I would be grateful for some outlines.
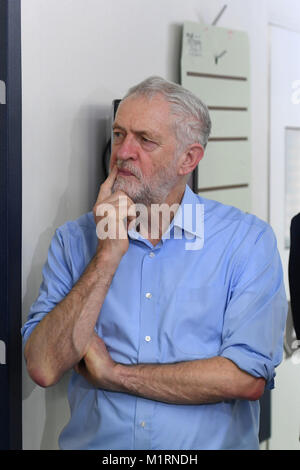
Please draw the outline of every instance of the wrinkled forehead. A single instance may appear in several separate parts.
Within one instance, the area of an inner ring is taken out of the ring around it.
[[[129,129],[146,129],[161,133],[168,132],[174,134],[173,129],[173,125],[174,117],[171,113],[170,105],[161,94],[156,94],[152,96],[137,95],[133,94],[121,101],[117,111],[114,124],[118,124]]]

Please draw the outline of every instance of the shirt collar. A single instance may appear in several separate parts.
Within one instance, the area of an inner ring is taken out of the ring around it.
[[[203,204],[200,203],[196,194],[192,191],[187,184],[185,190],[181,203],[170,225],[162,237],[162,242],[170,238],[176,238],[176,235],[182,235],[182,230],[186,234],[190,234],[203,239],[203,229],[204,215]],[[140,235],[140,234],[133,229],[132,229],[127,233],[131,239],[140,240],[145,240]]]
[[[180,205],[169,228],[169,231],[172,227],[172,225],[188,233],[203,239],[204,206],[200,203],[196,194],[192,191],[188,185],[186,185],[185,191]]]

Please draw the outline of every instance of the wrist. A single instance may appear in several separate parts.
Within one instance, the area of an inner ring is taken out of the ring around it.
[[[122,258],[122,254],[121,256],[116,250],[111,250],[107,248],[105,248],[100,245],[97,248],[95,256],[95,262],[97,266],[101,268],[101,270],[109,268],[114,272],[117,268]]]
[[[127,393],[129,392],[128,383],[129,378],[129,374],[131,367],[123,364],[117,363],[115,363],[112,376],[113,385],[115,390],[120,392]]]
[[[101,388],[116,392],[124,392],[126,391],[122,385],[122,369],[124,366],[118,363],[114,362],[113,366],[109,368],[109,374],[106,374],[106,378],[105,376],[103,383],[101,380]]]

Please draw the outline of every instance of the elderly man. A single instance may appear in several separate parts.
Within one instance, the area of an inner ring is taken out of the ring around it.
[[[44,388],[57,383],[66,371],[73,368],[69,391],[71,417],[59,440],[61,449],[258,449],[259,399],[266,387],[273,388],[275,368],[281,361],[283,336],[287,308],[280,261],[273,232],[266,223],[235,208],[205,199],[193,193],[187,184],[188,178],[203,157],[211,126],[207,107],[195,96],[180,86],[152,76],[130,90],[120,104],[113,127],[113,143],[109,176],[102,185],[93,211],[59,228],[52,240],[39,294],[23,330],[27,368],[33,380]],[[159,217],[154,223],[153,208],[162,204],[175,209],[169,218]],[[147,209],[139,219],[136,207]]]

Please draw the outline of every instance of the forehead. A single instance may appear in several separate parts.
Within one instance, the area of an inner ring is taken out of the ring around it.
[[[115,123],[129,130],[145,130],[162,133],[171,131],[171,123],[170,104],[160,95],[156,95],[150,98],[142,96],[133,96],[126,97],[120,104],[116,116]]]

